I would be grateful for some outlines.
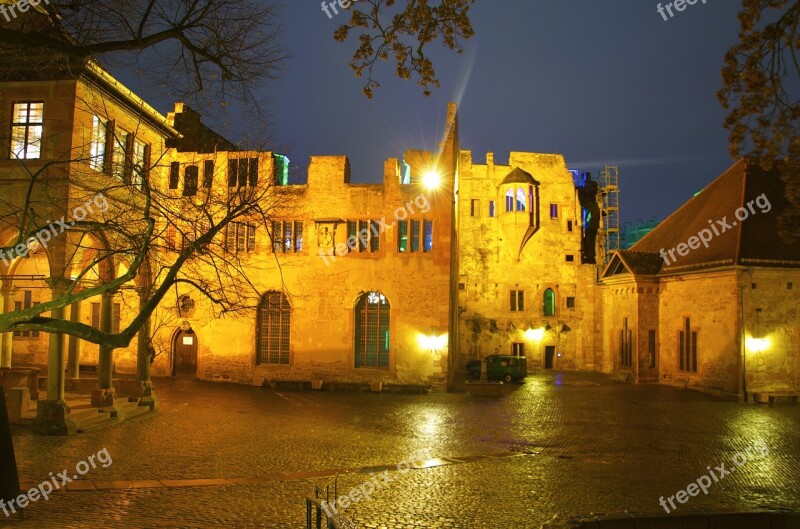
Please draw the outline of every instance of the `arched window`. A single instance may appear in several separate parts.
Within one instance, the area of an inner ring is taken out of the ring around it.
[[[257,347],[259,364],[290,364],[290,325],[291,307],[287,298],[283,292],[271,291],[262,296],[257,313]]]
[[[518,188],[516,192],[516,211],[526,211],[526,194],[524,188]]]
[[[543,297],[543,310],[544,316],[555,316],[556,309],[555,298],[555,292],[549,288],[545,290]]]
[[[514,210],[514,190],[513,188],[509,188],[506,193],[506,212],[513,212]]]
[[[390,305],[385,296],[379,292],[367,292],[360,297],[355,308],[355,363],[355,367],[389,368],[390,329]]]

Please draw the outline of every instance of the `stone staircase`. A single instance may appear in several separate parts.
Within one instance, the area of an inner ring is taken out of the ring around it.
[[[66,399],[71,408],[69,417],[76,423],[77,428],[76,433],[85,433],[99,430],[125,421],[132,420],[147,415],[152,411],[150,407],[145,405],[140,406],[140,399],[131,397],[127,399],[118,399],[115,408],[96,408],[91,406],[90,397],[86,395],[67,394]],[[27,423],[32,423],[37,413],[35,401],[30,401]]]

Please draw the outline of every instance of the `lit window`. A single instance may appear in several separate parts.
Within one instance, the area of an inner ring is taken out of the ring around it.
[[[105,166],[105,155],[107,123],[102,121],[99,117],[93,115],[93,121],[92,136],[90,148],[90,167],[97,171],[103,171]]]
[[[516,196],[516,211],[526,211],[526,194],[524,189],[518,188]]]
[[[291,307],[285,293],[272,291],[264,294],[258,307],[258,334],[257,338],[258,364],[265,364],[286,365],[290,363],[290,328]]]
[[[127,150],[127,143],[129,140],[129,133],[123,130],[119,130],[119,132],[115,132],[114,137],[112,153],[112,175],[122,181],[125,181],[126,171],[126,166],[127,158],[126,154]]]
[[[524,311],[524,290],[510,290],[510,310],[513,312],[517,312]]]
[[[283,253],[302,252],[303,248],[303,222],[299,221],[273,221],[272,228],[273,253]]]
[[[506,212],[514,212],[514,188],[509,188],[506,193],[505,199],[506,201]]]
[[[133,168],[132,183],[137,189],[142,189],[144,180],[146,177],[149,169],[150,161],[150,146],[140,141],[134,141],[133,156]]]
[[[41,155],[41,146],[43,126],[43,102],[35,103],[14,103],[13,108],[13,114],[11,148],[11,159],[38,159]]]
[[[543,310],[544,316],[555,316],[555,292],[549,288],[545,290],[543,297]]]
[[[390,332],[390,305],[384,295],[378,292],[368,292],[361,296],[355,308],[355,339],[354,364],[356,368],[366,367],[371,368],[389,368]]]
[[[429,220],[423,220],[423,252],[431,252],[433,247],[433,221]]]
[[[398,252],[403,253],[408,250],[408,221],[398,221]]]
[[[289,175],[289,168],[290,160],[286,156],[278,154],[273,154],[274,172],[274,181],[275,185],[282,186],[288,185]]]
[[[557,219],[558,217],[558,204],[550,204],[550,215],[551,219]]]

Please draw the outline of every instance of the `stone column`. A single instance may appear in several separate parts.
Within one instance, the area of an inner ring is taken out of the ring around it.
[[[80,354],[80,339],[74,336],[69,336],[68,339],[67,379],[75,380],[79,378]],[[78,323],[80,322],[81,312],[81,302],[77,301],[70,306],[70,321]]]
[[[92,406],[100,408],[104,411],[110,412],[112,417],[122,418],[121,410],[115,403],[115,392],[113,384],[113,348],[106,345],[100,345],[99,351],[98,374],[98,388],[93,391],[91,400]],[[106,333],[111,333],[112,329],[112,313],[114,293],[106,292],[101,297],[100,324],[100,331]]]
[[[12,359],[13,332],[7,332],[5,333],[0,333],[0,367],[11,367]],[[11,288],[7,286],[3,286],[0,290],[0,299],[2,302],[2,313],[8,313],[12,311],[12,301],[13,293]]]
[[[141,406],[148,406],[151,410],[156,408],[156,401],[155,392],[151,381],[150,374],[151,369],[150,356],[152,346],[150,340],[150,334],[151,330],[150,319],[148,319],[139,331],[137,335],[137,379],[141,385],[141,394],[139,404]],[[147,300],[146,295],[140,294],[140,306],[145,304]]]
[[[49,435],[66,435],[75,433],[76,427],[74,421],[69,418],[70,409],[64,398],[64,362],[65,358],[64,337],[62,333],[49,333],[49,341],[47,395],[45,400],[39,400],[37,406],[37,417],[33,425],[34,432]],[[64,295],[63,280],[53,277],[50,282],[54,300]],[[50,311],[50,317],[54,319],[64,319],[64,308],[57,308]]]

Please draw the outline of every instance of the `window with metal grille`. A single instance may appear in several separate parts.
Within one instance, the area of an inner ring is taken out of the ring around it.
[[[43,126],[43,102],[13,103],[11,148],[10,159],[37,159],[41,157],[41,149]]]
[[[689,372],[697,372],[697,332],[691,330],[690,318],[684,318],[684,330],[679,332],[679,370]]]
[[[355,308],[355,360],[355,367],[389,368],[390,331],[390,304],[384,295],[379,292],[369,292],[362,295]]]
[[[299,221],[273,221],[272,226],[272,243],[273,253],[295,253],[303,251],[303,222]]]
[[[288,299],[283,292],[271,291],[263,295],[259,304],[257,312],[258,323],[257,338],[258,364],[286,365],[290,363],[290,327],[291,307]]]
[[[226,224],[226,250],[232,253],[247,252],[253,252],[256,248],[256,241],[255,234],[256,228],[254,225],[234,222]]]
[[[32,301],[32,291],[23,291],[23,300],[14,302],[15,311],[20,311],[29,309],[39,304],[39,302]],[[13,337],[24,338],[36,338],[40,336],[39,331],[13,331]]]

